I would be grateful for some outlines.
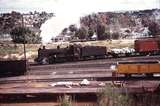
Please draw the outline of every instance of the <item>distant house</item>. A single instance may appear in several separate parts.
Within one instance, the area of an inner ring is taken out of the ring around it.
[[[0,42],[7,42],[10,41],[8,42],[12,41],[10,34],[1,34],[0,37]]]
[[[53,38],[52,37],[52,42],[59,42],[70,41],[71,40],[71,36],[67,36],[66,34],[66,36],[60,35],[58,36],[57,36]]]

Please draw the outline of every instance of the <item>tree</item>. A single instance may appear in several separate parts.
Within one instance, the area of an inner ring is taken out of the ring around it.
[[[66,35],[68,30],[68,28],[64,28],[61,33],[62,35]]]
[[[40,43],[41,41],[41,37],[38,35],[37,35],[28,28],[24,27],[15,27],[15,28],[11,30],[10,34],[11,34],[12,41],[15,43]]]
[[[91,39],[94,34],[94,30],[90,28],[89,27],[88,34],[88,38]]]
[[[27,36],[26,35],[26,39],[27,43],[32,44],[42,43],[41,42],[42,38],[38,35],[36,35],[36,34],[32,32],[32,33]]]
[[[80,39],[86,39],[87,37],[87,30],[83,27],[82,27],[77,30],[79,31],[76,31],[75,36],[79,38]]]
[[[150,33],[152,36],[156,36],[156,35],[160,34],[160,25],[159,25],[155,22],[150,22],[148,28],[150,32]]]
[[[70,31],[73,32],[77,31],[77,26],[75,25],[70,25],[69,28]]]
[[[112,39],[119,39],[120,38],[120,34],[118,32],[114,32],[113,34],[112,32]]]
[[[97,34],[98,40],[104,40],[105,39],[104,35],[105,37],[105,26],[102,24],[98,24],[97,27],[97,32],[96,30]]]

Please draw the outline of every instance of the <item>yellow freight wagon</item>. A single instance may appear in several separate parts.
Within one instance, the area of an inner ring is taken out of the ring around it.
[[[117,72],[115,73],[121,74],[125,74],[126,76],[130,76],[132,74],[145,74],[149,76],[151,76],[155,73],[160,73],[160,65],[159,61],[145,61],[143,62],[118,62],[117,67]]]

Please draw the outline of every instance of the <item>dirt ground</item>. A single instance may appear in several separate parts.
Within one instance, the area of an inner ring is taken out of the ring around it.
[[[24,46],[23,44],[9,44],[5,43],[5,44],[0,43],[0,59],[3,60],[13,59],[17,59],[19,60],[24,58]],[[73,42],[76,44],[81,44],[82,46],[89,45],[102,46],[106,46],[108,50],[112,49],[113,48],[121,48],[128,47],[133,48],[134,42],[133,38],[128,40],[116,40],[108,41],[110,40],[96,41],[79,42]],[[43,44],[27,44],[25,45],[26,47],[26,54],[27,58],[29,61],[33,61],[36,56],[37,56],[37,52],[38,48],[42,48]],[[57,42],[55,43],[45,44],[46,48],[55,48],[59,45],[62,48],[66,47],[71,43],[67,42]]]

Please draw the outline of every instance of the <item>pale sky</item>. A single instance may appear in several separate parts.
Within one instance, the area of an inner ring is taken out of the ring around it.
[[[78,23],[79,17],[88,14],[99,12],[115,11],[119,11],[124,10],[124,11],[129,10],[142,10],[147,9],[160,8],[160,0],[0,0],[0,12],[9,12],[14,10],[15,11],[21,12],[38,11],[42,11],[51,12],[55,13],[56,17],[54,17],[49,20],[41,27],[42,32],[41,36],[46,36],[48,37],[44,39],[47,41],[53,36],[57,36],[64,27],[66,27],[71,24]]]
[[[43,11],[54,12],[58,14],[60,13],[64,14],[68,13],[83,14],[92,12],[103,11],[108,11],[127,10],[139,10],[156,8],[160,8],[160,0],[0,0],[0,11],[3,12],[10,11],[14,10],[22,12],[35,11],[33,10]]]

